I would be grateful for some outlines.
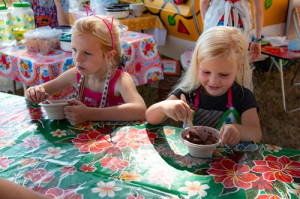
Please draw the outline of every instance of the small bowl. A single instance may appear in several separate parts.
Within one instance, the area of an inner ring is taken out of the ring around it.
[[[144,3],[133,3],[129,5],[131,11],[133,15],[137,17],[141,16],[144,9]]]
[[[45,110],[49,119],[56,120],[60,120],[65,119],[64,108],[65,106],[69,105],[67,101],[68,100],[48,100],[52,103],[44,102],[40,103],[40,104]]]
[[[72,52],[71,42],[71,38],[72,34],[66,34],[59,37],[60,44],[60,48],[65,51],[70,52]]]
[[[111,16],[115,18],[125,18],[129,16],[130,12],[129,8],[129,4],[123,4],[118,3],[114,4],[110,4],[109,6],[105,7],[106,14],[107,16]]]
[[[202,158],[208,158],[212,157],[212,155],[217,146],[220,145],[221,141],[219,138],[219,131],[213,128],[205,126],[194,126],[195,129],[197,134],[201,137],[200,138],[204,140],[210,135],[216,139],[216,142],[212,144],[211,143],[207,144],[196,144],[189,141],[185,138],[186,136],[191,130],[189,127],[184,129],[180,132],[180,138],[182,141],[188,148],[190,155],[195,157]]]

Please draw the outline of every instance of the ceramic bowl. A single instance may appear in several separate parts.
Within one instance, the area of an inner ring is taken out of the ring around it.
[[[138,17],[141,16],[144,9],[144,3],[133,3],[129,5],[131,12],[133,15]]]
[[[69,105],[67,101],[68,100],[47,100],[51,103],[45,102],[40,103],[40,104],[45,110],[49,119],[56,120],[60,120],[65,119],[64,108],[65,106]]]
[[[212,136],[215,142],[214,144],[211,140],[201,144],[196,144],[191,142],[186,139],[187,134],[189,134],[191,130],[189,127],[182,130],[180,134],[180,138],[182,141],[188,148],[190,155],[195,157],[202,158],[208,158],[212,157],[212,155],[217,146],[220,145],[221,141],[219,138],[219,131],[213,128],[205,126],[194,126],[195,129],[197,134],[198,134],[202,141],[204,141],[209,137],[207,136]],[[211,142],[208,144],[206,143]]]

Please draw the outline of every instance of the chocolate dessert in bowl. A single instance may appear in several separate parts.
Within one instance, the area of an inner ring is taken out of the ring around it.
[[[216,129],[210,127],[204,126],[193,126],[194,130],[189,127],[182,130],[180,134],[180,138],[182,141],[188,148],[190,155],[195,157],[202,158],[209,158],[212,156],[213,152],[216,148],[216,146],[220,145],[221,141],[219,138],[219,131]]]

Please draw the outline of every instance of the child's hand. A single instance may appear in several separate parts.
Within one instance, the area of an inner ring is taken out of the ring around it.
[[[39,85],[31,87],[26,90],[25,94],[28,100],[32,102],[37,103],[43,102],[47,97],[48,99],[48,95],[45,91],[45,89],[42,85]]]
[[[232,124],[227,124],[222,127],[220,131],[220,137],[222,141],[221,144],[221,146],[225,146],[223,145],[227,144],[231,146],[238,144],[240,140],[240,133],[237,127]]]
[[[79,124],[84,122],[88,120],[86,119],[85,115],[86,115],[85,113],[87,109],[87,106],[76,99],[74,98],[67,102],[71,105],[70,106],[66,106],[64,109],[65,114],[67,119],[73,124]]]
[[[190,120],[190,122],[193,118],[193,111],[192,111],[187,103],[181,100],[168,100],[164,102],[164,107],[163,105],[164,112],[166,115],[176,121],[186,121]]]

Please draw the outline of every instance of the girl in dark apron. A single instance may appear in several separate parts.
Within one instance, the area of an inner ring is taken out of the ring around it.
[[[162,122],[169,117],[177,121],[193,121],[193,125],[209,126],[220,130],[220,136],[222,140],[221,145],[233,145],[237,144],[241,141],[250,142],[259,142],[262,135],[257,112],[258,107],[252,92],[248,89],[243,87],[244,79],[248,68],[247,44],[246,39],[241,30],[234,27],[215,26],[209,29],[201,35],[197,42],[189,68],[166,100],[150,106],[146,112],[146,118],[149,123],[153,124],[157,124]]]

